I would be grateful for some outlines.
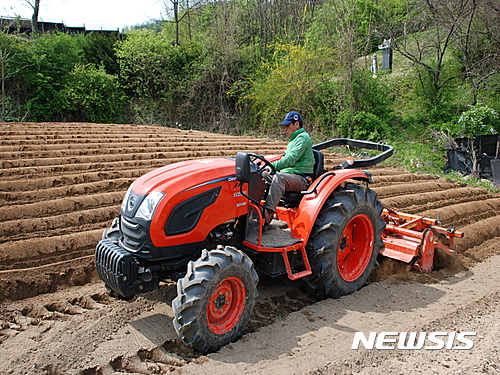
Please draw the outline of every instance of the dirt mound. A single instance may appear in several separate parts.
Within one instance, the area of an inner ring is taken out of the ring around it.
[[[49,351],[38,350],[36,345],[29,345],[31,373],[50,374],[71,373],[100,375],[116,372],[163,373],[201,361],[179,344],[170,321],[163,321],[172,315],[169,303],[175,295],[175,284],[163,284],[160,289],[125,302],[110,299],[98,282],[93,263],[95,245],[118,212],[124,193],[131,182],[148,171],[178,161],[197,158],[232,157],[240,150],[265,154],[277,154],[283,152],[284,142],[246,137],[237,137],[153,126],[46,123],[4,123],[0,131],[0,295],[1,306],[0,317],[0,342],[22,345],[22,339],[64,343],[68,347],[57,352],[57,345]],[[412,174],[397,169],[379,167],[371,169],[374,189],[384,205],[405,212],[439,218],[443,226],[458,227],[466,236],[456,241],[457,253],[453,256],[438,254],[435,271],[427,275],[412,272],[408,265],[385,259],[373,275],[373,280],[395,279],[434,283],[462,273],[500,253],[497,245],[500,234],[500,194],[491,194],[483,188],[473,188],[425,174]],[[307,307],[318,305],[287,279],[270,280],[262,279],[255,318],[248,327],[248,333],[261,331],[263,327],[273,327],[296,310],[312,325],[323,319],[308,312]],[[0,363],[0,372],[24,373],[23,357],[14,355],[11,360]],[[342,156],[326,153],[325,167],[330,168],[342,161]],[[339,368],[326,366],[318,370],[327,372]],[[166,332],[154,333],[159,324]]]

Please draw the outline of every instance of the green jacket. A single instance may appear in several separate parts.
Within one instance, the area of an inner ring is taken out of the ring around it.
[[[292,133],[284,155],[281,159],[273,162],[272,163],[277,170],[283,173],[296,174],[300,174],[313,173],[313,170],[315,162],[314,156],[312,150],[312,142],[309,135],[304,128],[301,128]]]

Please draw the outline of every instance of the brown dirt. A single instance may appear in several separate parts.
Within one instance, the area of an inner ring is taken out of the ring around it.
[[[157,290],[126,301],[111,299],[97,280],[92,259],[95,245],[118,212],[124,192],[133,180],[148,171],[176,161],[210,157],[231,157],[239,150],[265,154],[280,153],[286,143],[264,139],[220,135],[203,132],[149,126],[70,123],[3,123],[0,132],[0,374],[76,374],[95,375],[119,373],[152,374],[174,373],[183,374],[243,373],[280,374],[377,374],[396,373],[433,374],[500,373],[499,339],[500,253],[500,195],[423,174],[412,174],[396,169],[381,167],[371,169],[373,185],[383,204],[405,212],[439,218],[444,226],[458,227],[466,236],[456,241],[456,255],[438,254],[435,271],[426,275],[413,272],[408,265],[385,258],[373,273],[370,285],[351,295],[335,300],[316,301],[300,291],[298,284],[281,277],[277,280],[261,279],[255,316],[243,338],[208,356],[195,356],[180,344],[173,329],[171,303],[176,293],[175,284],[165,283]],[[449,350],[421,351],[387,350],[350,350],[355,331],[371,332],[394,331],[478,331],[471,351]],[[326,154],[326,165],[330,168],[342,160],[340,155]]]

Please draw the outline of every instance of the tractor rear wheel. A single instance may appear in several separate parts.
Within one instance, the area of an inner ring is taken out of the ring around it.
[[[305,278],[305,289],[311,294],[320,299],[330,297],[335,298],[352,293],[360,289],[366,282],[376,262],[377,255],[383,247],[382,232],[385,227],[385,222],[381,216],[383,206],[378,200],[374,191],[362,185],[349,183],[342,187],[337,188],[326,202],[319,214],[311,234],[307,248],[312,271],[312,275]]]
[[[181,340],[188,346],[203,354],[215,351],[221,347],[237,339],[243,334],[246,323],[253,317],[253,310],[258,294],[257,289],[258,277],[251,260],[242,252],[232,247],[227,247],[210,251],[203,250],[201,257],[195,262],[189,262],[186,276],[178,280],[177,289],[177,296],[172,302],[174,313],[174,327]]]

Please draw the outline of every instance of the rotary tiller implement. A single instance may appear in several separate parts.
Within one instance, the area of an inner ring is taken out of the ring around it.
[[[444,228],[437,225],[439,220],[399,212],[395,209],[391,209],[385,208],[382,213],[382,216],[386,222],[386,227],[383,233],[384,248],[380,253],[381,255],[408,263],[412,263],[415,270],[423,272],[431,272],[433,267],[435,251],[438,247],[450,255],[454,253],[453,246],[454,238],[463,238],[463,232],[459,232],[454,228]],[[445,236],[449,242],[449,246],[446,246],[442,243],[434,240],[435,232]]]

